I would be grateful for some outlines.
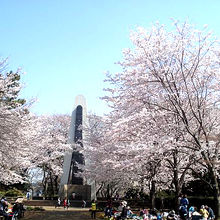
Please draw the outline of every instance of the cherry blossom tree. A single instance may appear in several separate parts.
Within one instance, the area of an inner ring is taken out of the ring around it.
[[[152,129],[154,123],[156,126],[156,116],[152,122],[152,117],[142,119],[147,114],[146,110],[144,114],[130,115],[128,119],[117,120],[117,122],[112,123],[109,121],[99,117],[95,116],[92,117],[93,120],[87,132],[89,134],[86,142],[86,147],[83,154],[91,161],[84,171],[84,175],[90,175],[103,187],[103,182],[108,183],[107,186],[114,181],[117,182],[117,186],[121,185],[125,189],[137,187],[143,191],[146,191],[150,193],[151,202],[153,208],[155,205],[155,198],[157,189],[171,189],[173,184],[176,194],[176,198],[178,198],[182,186],[186,177],[190,177],[189,167],[192,163],[189,159],[187,152],[179,152],[176,146],[170,142],[164,141],[163,143],[157,142],[160,137],[166,135],[163,131],[163,126],[157,126]],[[152,140],[154,131],[156,137]],[[161,122],[162,118],[161,117],[157,120]]]
[[[205,26],[201,31],[186,22],[182,24],[178,22],[174,22],[174,31],[167,31],[163,25],[156,24],[149,30],[141,28],[131,34],[131,39],[133,43],[133,48],[124,50],[124,60],[118,64],[122,66],[122,72],[112,75],[108,74],[107,81],[113,85],[106,89],[110,94],[104,98],[112,109],[110,117],[114,124],[115,129],[111,130],[126,141],[133,138],[139,137],[147,142],[146,147],[152,146],[155,141],[162,145],[158,152],[174,149],[194,157],[189,157],[189,162],[195,162],[193,169],[198,168],[208,170],[212,175],[211,184],[215,192],[214,195],[218,209],[218,213],[220,213],[220,207],[219,198],[220,194],[218,182],[219,170],[219,159],[218,155],[219,141],[219,70],[219,43],[212,34],[208,32]],[[140,126],[149,124],[148,128]],[[141,142],[135,142],[135,147]],[[131,120],[135,120],[131,127]],[[185,163],[186,168],[191,168]]]
[[[62,169],[62,165],[63,155],[66,150],[71,148],[67,143],[67,139],[70,120],[70,117],[65,115],[44,116],[38,117],[31,114],[29,109],[33,102],[32,100],[27,102],[23,99],[20,99],[19,96],[22,86],[20,82],[20,77],[21,73],[19,68],[16,72],[6,72],[6,60],[2,60],[0,64],[0,144],[0,155],[1,159],[0,164],[0,183],[5,184],[22,183],[27,181],[28,177],[27,176],[31,169],[42,168],[44,172],[44,177],[43,182],[46,189],[49,183],[52,193],[56,192],[58,188],[58,182]]]
[[[92,114],[88,115],[88,123],[84,130],[85,134],[83,142],[84,142],[84,146],[81,150],[84,156],[85,160],[85,165],[80,166],[81,170],[83,171],[81,175],[87,179],[95,180],[96,186],[96,192],[97,196],[111,197],[115,195],[117,191],[122,191],[127,188],[129,183],[126,179],[126,176],[121,174],[123,171],[118,168],[115,161],[120,161],[118,156],[119,155],[115,154],[116,150],[116,146],[111,143],[109,136],[105,135],[109,127],[108,123],[106,119]],[[113,168],[114,165],[117,168]]]
[[[16,72],[7,72],[7,60],[2,59],[0,63],[0,135],[0,159],[1,157],[0,166],[0,182],[3,184],[7,184],[19,182],[24,182],[24,171],[27,167],[27,163],[26,158],[22,158],[22,151],[26,148],[24,144],[26,143],[25,128],[27,127],[27,123],[29,119],[28,112],[31,102],[26,103],[24,99],[19,99],[18,97],[22,87],[20,79],[21,72],[19,68]]]
[[[32,122],[32,128],[31,126],[33,136],[32,137],[32,154],[30,160],[32,169],[40,168],[43,172],[42,181],[44,189],[44,194],[47,196],[49,193],[51,197],[58,193],[58,186],[60,178],[62,172],[63,158],[64,154],[67,150],[71,150],[71,146],[67,142],[68,138],[68,134],[70,123],[70,116],[66,115],[54,115],[50,116],[42,116],[36,117]]]
[[[89,115],[89,125],[86,130],[87,136],[84,141],[85,143],[83,151],[83,154],[89,163],[86,161],[83,174],[87,178],[96,179],[97,193],[104,190],[107,195],[111,196],[118,191],[124,192],[123,191],[136,186],[143,187],[143,181],[149,185],[152,196],[152,201],[154,201],[156,191],[154,190],[155,180],[155,175],[161,172],[160,160],[159,154],[153,155],[155,148],[149,147],[149,151],[144,150],[146,145],[144,142],[136,144],[133,139],[129,141],[129,138],[126,139],[125,130],[117,131],[117,126],[113,127],[111,122],[104,118],[99,117],[95,115]],[[168,182],[167,178],[163,178],[164,180],[159,183],[166,186]],[[154,163],[156,168],[151,169]],[[149,171],[149,170],[151,170],[151,175]],[[157,175],[157,181],[159,178]],[[114,189],[111,187],[114,186]]]

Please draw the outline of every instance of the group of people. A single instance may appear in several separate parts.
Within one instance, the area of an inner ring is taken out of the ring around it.
[[[57,201],[57,205],[56,203],[55,208],[60,207],[64,207],[64,209],[68,209],[69,208],[71,204],[70,205],[70,200],[65,197],[62,202],[60,197],[58,197]],[[84,208],[86,207],[86,201],[84,200],[82,200],[82,204],[81,207]]]
[[[5,220],[13,219],[23,217],[24,209],[25,211],[22,201],[24,200],[19,198],[18,198],[13,205],[12,207],[5,197],[2,197],[0,201],[0,216],[3,216]],[[10,205],[11,207],[9,207]]]
[[[140,215],[139,215],[141,219],[156,219],[158,220],[166,218],[168,220],[175,220],[179,219],[184,220],[200,220],[198,219],[207,220],[214,220],[215,216],[213,211],[210,207],[203,205],[201,207],[199,211],[196,210],[198,209],[194,206],[189,207],[189,202],[186,195],[182,195],[179,199],[179,209],[177,215],[174,210],[173,210],[166,214],[164,213],[161,214],[153,210],[144,209],[140,210]],[[110,198],[107,202],[106,209],[105,207],[104,213],[105,217],[110,219],[114,216],[114,219],[121,220],[134,217],[136,215],[130,210],[132,209],[128,206],[126,201],[122,201],[116,211],[113,212],[113,208],[112,201]],[[65,198],[64,197],[62,203],[60,198],[58,198],[57,205],[59,207],[63,206],[65,210],[66,209],[70,208],[70,203],[69,199]],[[97,207],[95,200],[92,200],[91,207],[90,212],[91,210],[91,217],[92,219],[96,219],[96,211]],[[82,202],[82,208],[86,208],[86,202],[84,199]],[[0,210],[1,212],[1,208],[0,206]]]
[[[178,213],[180,214],[180,218],[183,220],[189,219],[190,220],[214,220],[215,218],[215,217],[214,213],[212,209],[206,205],[202,205],[199,211],[197,211],[197,208],[193,206],[191,206],[186,214],[184,214]],[[176,220],[178,219],[178,215],[176,214],[174,210],[173,210],[169,212],[167,216],[167,220]]]
[[[187,220],[185,219],[194,220],[200,220],[198,219],[207,220],[213,220],[215,217],[214,213],[211,207],[209,207],[206,205],[202,205],[199,211],[197,211],[197,207],[193,206],[192,206],[188,208],[189,204],[189,202],[186,195],[184,195],[180,197],[179,202],[179,215],[182,220]],[[176,215],[174,210],[173,210],[168,214],[167,219],[170,220],[174,220],[178,218],[178,216]]]
[[[122,201],[119,206],[116,212],[114,213],[113,214],[112,201],[109,199],[107,202],[107,204],[105,210],[105,217],[111,218],[113,216],[118,220],[130,218],[133,214],[133,212],[132,212],[130,207],[126,205],[128,204],[127,203],[126,201]]]
[[[199,219],[208,220],[206,219],[213,220],[215,217],[214,213],[212,209],[212,208],[206,205],[202,205],[199,211],[197,211],[197,207],[193,206],[189,207],[189,209],[188,210],[189,202],[186,195],[183,195],[181,199],[180,198],[180,203],[179,214],[181,218],[181,219],[185,220],[186,219],[198,220]]]
[[[215,218],[214,212],[213,212],[212,208],[206,205],[202,205],[198,212],[196,206],[190,206],[189,208],[189,202],[186,195],[182,195],[180,199],[179,200],[179,209],[177,213],[177,215],[174,210],[173,210],[168,213],[161,213],[159,212],[155,209],[150,210],[146,209],[141,209],[139,215],[140,219],[142,219],[146,220],[153,219],[162,220],[160,219],[175,220],[179,219],[184,220],[214,220]],[[137,215],[132,212],[126,201],[122,201],[119,206],[116,212],[115,209],[113,214],[113,209],[111,200],[108,200],[105,210],[105,217],[109,218],[113,217],[118,220],[130,218],[137,218]]]
[[[153,219],[161,220],[163,216],[163,214],[162,214],[155,208],[153,209],[148,210],[150,209],[142,209],[140,212],[140,216],[143,217],[144,220],[148,220]]]
[[[68,209],[70,206],[70,200],[65,197],[62,202],[60,197],[58,197],[57,204],[55,207],[55,208],[63,206],[65,208],[63,209]]]

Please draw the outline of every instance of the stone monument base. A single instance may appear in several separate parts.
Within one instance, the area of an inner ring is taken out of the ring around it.
[[[59,192],[59,196],[62,198],[66,198],[65,197],[71,200],[80,200],[91,201],[93,199],[91,195],[91,185],[81,185],[65,184],[66,185],[62,185]],[[75,198],[73,198],[72,194],[75,193]]]

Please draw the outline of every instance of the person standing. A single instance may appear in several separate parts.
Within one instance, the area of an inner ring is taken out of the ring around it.
[[[185,206],[187,208],[189,204],[189,202],[187,198],[187,195],[186,194],[184,195],[183,196],[180,200],[180,206]]]
[[[110,197],[107,202],[106,211],[107,216],[112,216],[112,200]],[[107,213],[108,211],[108,215]]]
[[[119,200],[119,196],[118,191],[115,196],[115,200],[118,201]]]
[[[121,216],[121,219],[126,219],[127,217],[127,206],[123,206],[121,214],[120,218]]]
[[[178,206],[180,206],[180,202],[183,197],[183,195],[181,193],[178,198]]]
[[[30,192],[27,192],[26,196],[27,200],[30,200]]]
[[[188,209],[189,202],[187,198],[187,195],[183,195],[183,196],[180,200],[179,214],[181,219],[183,220],[187,219],[188,212],[187,207]]]
[[[92,219],[96,219],[96,204],[95,200],[92,200],[91,207],[91,217]]]
[[[61,205],[61,200],[59,196],[57,200],[57,206],[56,204],[55,209],[56,207],[60,207]]]
[[[71,204],[70,205],[70,201],[71,200],[67,199],[67,210],[69,208]]]
[[[74,201],[76,197],[76,193],[74,191],[72,194],[72,198]]]
[[[213,211],[211,207],[208,207],[206,204],[205,208],[208,212],[209,213],[208,218],[210,220],[216,219],[215,218],[215,216]]]
[[[105,209],[105,217],[111,218],[112,214],[112,210],[108,204]]]
[[[65,210],[67,207],[67,198],[65,197],[63,201],[63,206]]]
[[[82,208],[85,208],[86,206],[86,201],[84,199],[82,202]]]
[[[202,205],[200,211],[201,216],[202,214],[202,220],[207,220],[209,215],[209,212],[206,210],[204,205]]]

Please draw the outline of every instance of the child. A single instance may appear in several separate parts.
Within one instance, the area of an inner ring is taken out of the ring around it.
[[[96,219],[96,205],[95,200],[92,200],[91,209],[91,217],[92,219]]]

